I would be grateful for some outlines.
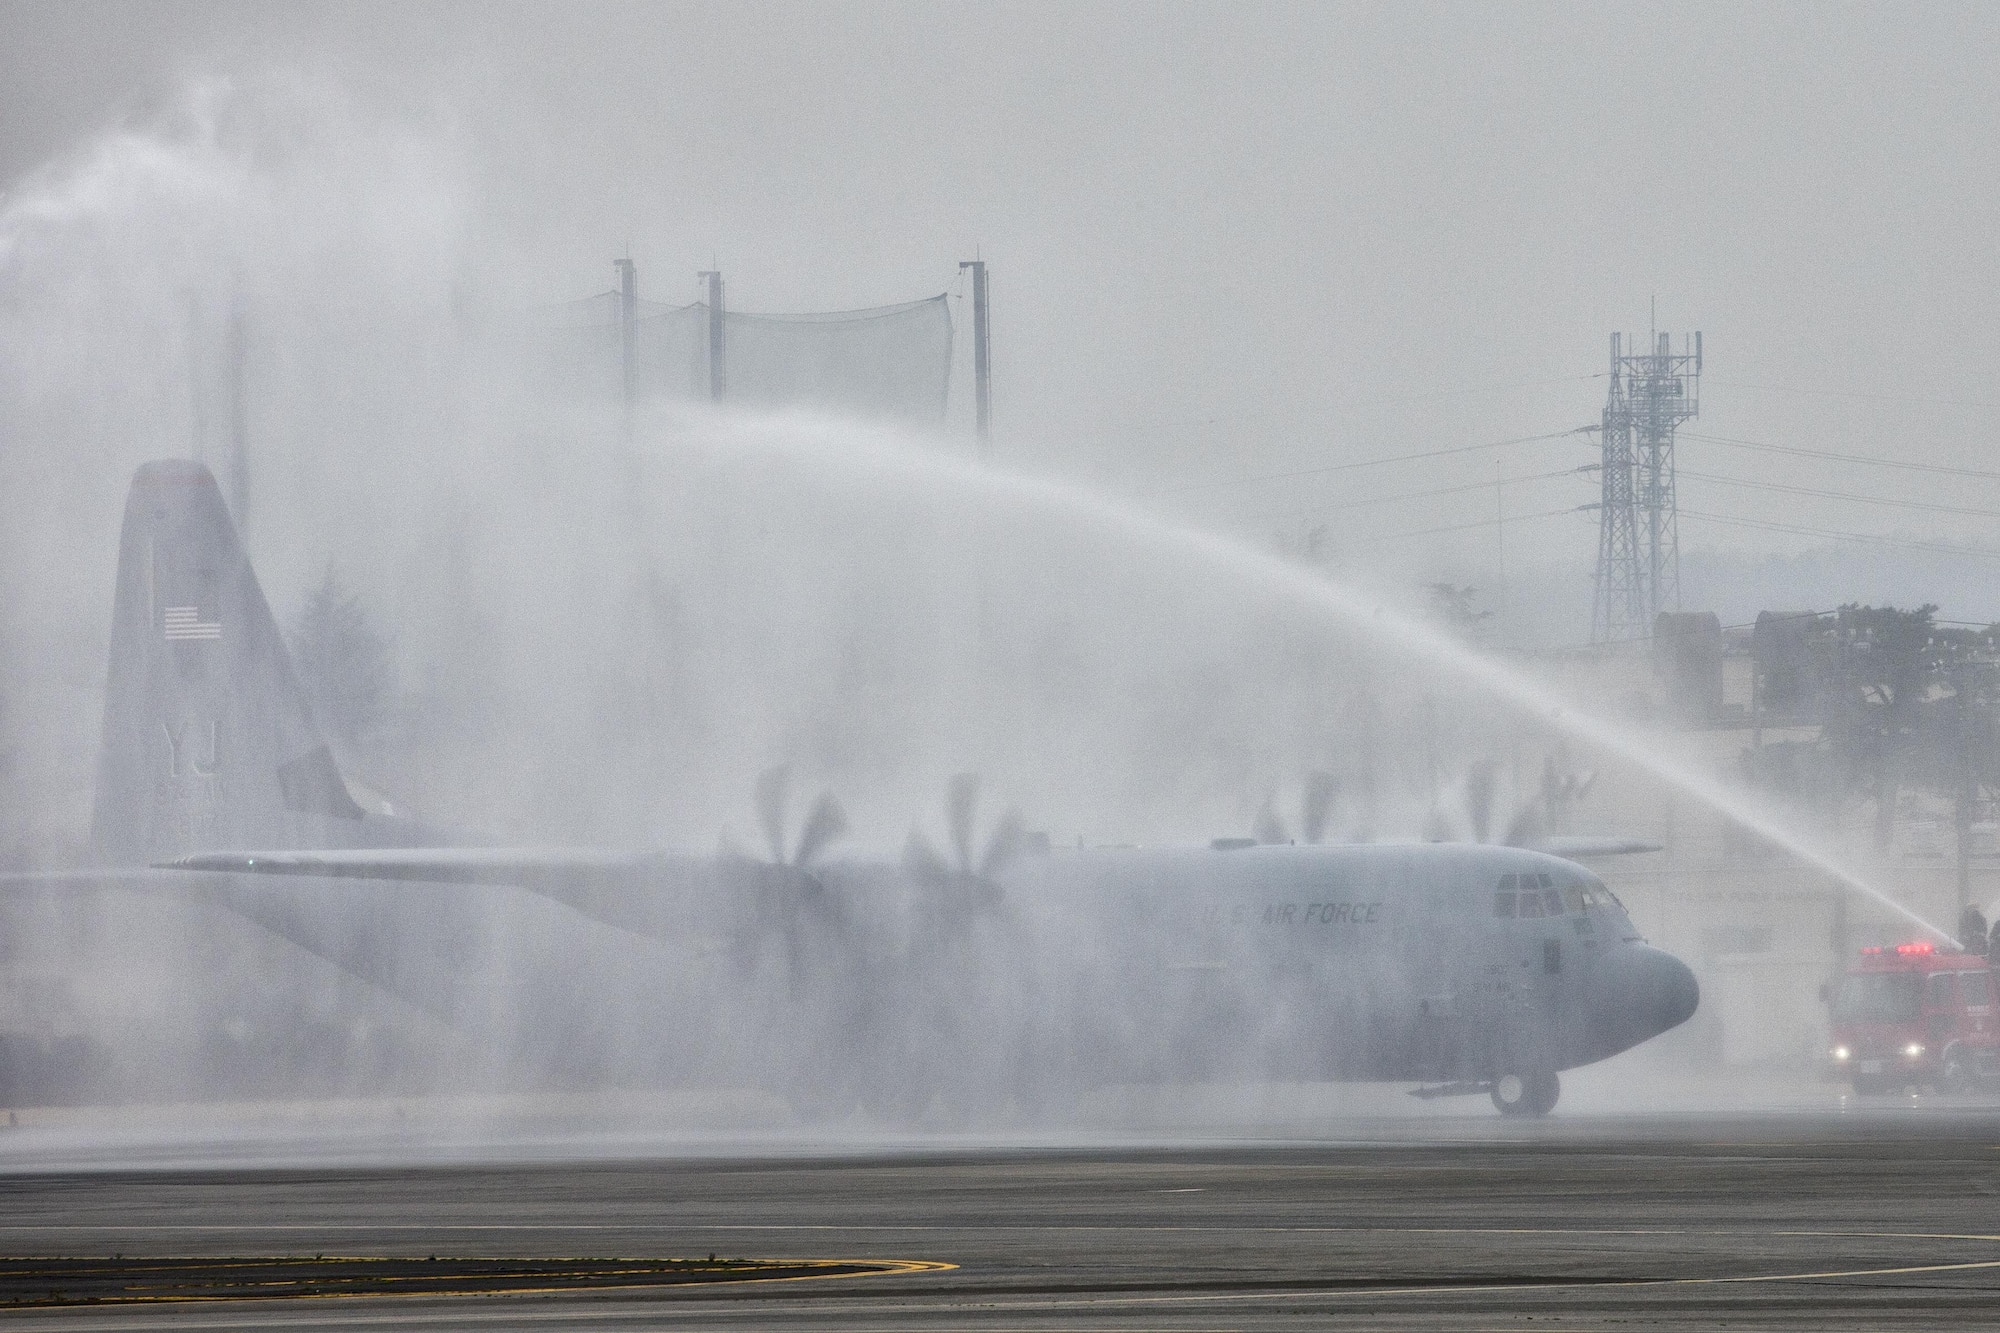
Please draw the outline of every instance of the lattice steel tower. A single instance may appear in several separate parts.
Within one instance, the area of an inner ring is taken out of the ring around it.
[[[1600,534],[1592,628],[1593,643],[1615,642],[1647,636],[1659,612],[1680,609],[1674,447],[1677,424],[1697,415],[1703,336],[1696,331],[1675,354],[1667,334],[1654,333],[1650,351],[1625,355],[1622,334],[1611,334],[1610,386],[1602,423]]]

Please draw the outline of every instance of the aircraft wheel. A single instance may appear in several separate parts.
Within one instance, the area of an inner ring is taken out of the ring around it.
[[[1490,1094],[1494,1106],[1505,1116],[1538,1117],[1548,1114],[1556,1104],[1560,1090],[1559,1079],[1553,1071],[1534,1071],[1529,1073],[1511,1072],[1499,1075],[1492,1082]]]

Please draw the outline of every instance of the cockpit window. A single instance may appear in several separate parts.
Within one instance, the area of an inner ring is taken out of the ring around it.
[[[1589,880],[1582,883],[1569,882],[1557,888],[1555,877],[1546,872],[1519,872],[1499,876],[1495,892],[1493,915],[1497,917],[1536,919],[1583,913],[1589,910],[1606,906],[1607,892],[1601,897],[1592,891]]]
[[[1964,1005],[1971,1007],[1987,1006],[1992,1003],[1989,972],[1966,972],[1960,974],[1961,999]]]
[[[1500,917],[1540,918],[1561,916],[1567,912],[1582,912],[1584,903],[1583,893],[1576,888],[1556,889],[1552,876],[1546,873],[1520,872],[1500,876],[1494,898],[1494,916]]]

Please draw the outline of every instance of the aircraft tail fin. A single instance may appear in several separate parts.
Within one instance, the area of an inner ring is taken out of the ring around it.
[[[109,865],[137,865],[221,848],[319,846],[349,844],[363,812],[353,799],[311,714],[281,636],[212,474],[199,462],[167,459],[140,466],[130,487],[122,530],[92,836],[97,853]]]

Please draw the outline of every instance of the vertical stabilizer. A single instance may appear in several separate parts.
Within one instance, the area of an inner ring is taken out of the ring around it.
[[[197,461],[167,460],[143,464],[131,484],[122,531],[93,831],[96,852],[110,864],[138,864],[207,850],[336,845],[350,842],[362,812],[352,799],[312,718],[283,642],[211,472]]]

